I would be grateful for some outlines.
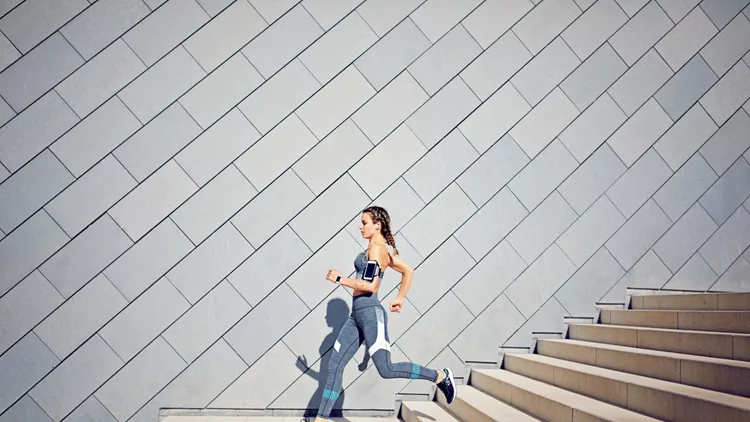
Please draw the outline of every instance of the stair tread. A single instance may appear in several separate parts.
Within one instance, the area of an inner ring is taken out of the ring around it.
[[[592,324],[569,324],[574,325],[592,327],[600,327],[604,329],[617,330],[640,330],[660,332],[683,333],[687,334],[691,333],[696,334],[726,336],[737,336],[750,338],[750,334],[746,333],[740,333],[717,331],[692,330],[651,327],[647,327],[630,325]]]
[[[660,293],[653,294],[649,294],[635,293],[630,296],[645,296],[652,297],[650,296],[667,297],[677,297],[690,296],[694,297],[703,296],[750,296],[750,293],[746,292],[713,292],[691,291],[683,293],[661,293],[666,291],[664,290],[659,290]]]
[[[525,355],[512,355],[513,358],[524,359],[579,372],[649,388],[712,402],[722,405],[750,411],[750,399],[701,388],[618,371],[536,354],[527,354]]]
[[[460,422],[458,420],[437,403],[433,401],[405,401],[401,404],[406,407],[418,420],[448,422]]]
[[[744,310],[678,310],[624,309],[622,310],[602,310],[600,316],[602,324],[611,325],[631,325],[661,328],[684,329],[741,333],[750,334],[750,311]]]
[[[721,297],[750,298],[750,292],[689,292],[687,293],[672,293],[644,294],[640,294],[636,293],[631,295],[631,297],[660,297],[673,298],[678,297],[680,298],[685,297],[694,298],[717,297]]]
[[[735,366],[739,369],[750,369],[750,362],[729,359],[719,358],[665,351],[624,346],[611,344],[572,339],[542,339],[538,342],[562,343],[623,352],[644,355],[674,359],[683,360],[689,360],[702,362],[719,365]]]
[[[697,310],[701,309],[712,310],[750,310],[750,293],[744,292],[720,292],[712,293],[694,292],[696,293],[672,294],[648,294],[642,295],[636,294],[631,296],[630,306],[635,309],[692,309]]]
[[[549,384],[502,369],[475,369],[474,371],[499,380],[520,389],[547,399],[584,412],[608,421],[627,422],[641,421],[645,422],[658,421],[656,419],[619,407]]]
[[[529,422],[538,422],[538,420],[516,408],[469,385],[459,385],[457,400],[461,400],[483,413],[491,417],[496,420],[507,420]]]
[[[207,415],[196,416],[178,415],[169,415],[160,420],[163,422],[298,422],[304,417],[300,416],[265,416],[223,415],[219,416],[215,415],[211,416]],[[346,416],[348,417],[332,417],[327,420],[331,422],[402,422],[400,419],[388,417]],[[437,419],[437,421],[444,421],[451,422],[449,419]]]
[[[701,313],[718,314],[722,313],[731,314],[749,314],[750,310],[711,310],[689,309],[612,309],[607,311],[617,312],[644,313],[648,312],[669,313]]]

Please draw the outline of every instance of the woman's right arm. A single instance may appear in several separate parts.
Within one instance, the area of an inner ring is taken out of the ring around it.
[[[402,274],[402,277],[397,299],[403,302],[407,294],[412,282],[414,272],[412,268],[397,256],[391,256],[391,260],[389,266],[395,270]]]

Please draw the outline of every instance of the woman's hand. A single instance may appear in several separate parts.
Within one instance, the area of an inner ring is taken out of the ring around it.
[[[327,274],[326,279],[330,281],[335,283],[336,282],[336,278],[342,274],[337,270],[333,269],[329,269]]]
[[[390,308],[391,312],[396,312],[400,313],[401,309],[402,309],[403,299],[398,298],[396,299],[390,303]]]

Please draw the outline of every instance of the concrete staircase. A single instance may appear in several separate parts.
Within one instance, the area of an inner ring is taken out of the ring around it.
[[[539,338],[530,353],[505,353],[499,369],[471,369],[467,385],[458,385],[459,397],[448,406],[439,392],[434,401],[402,401],[400,417],[406,422],[447,421],[550,421],[558,422],[605,421],[650,421],[731,422],[750,421],[750,293],[665,294],[656,291],[635,293],[621,309],[601,309],[595,324],[569,324],[563,338]]]
[[[466,385],[458,385],[458,399],[448,406],[440,392],[431,401],[402,401],[397,414],[379,418],[374,414],[332,419],[344,422],[374,422],[379,421],[434,422],[535,421],[568,422],[614,421],[621,422],[663,421],[698,422],[750,422],[750,293],[664,294],[659,290],[631,295],[624,305],[603,305],[593,323],[569,323],[564,334],[558,338],[538,338],[528,352],[503,353],[499,369],[471,369]],[[163,417],[162,422],[288,422],[301,420],[300,416],[272,417],[196,415]]]

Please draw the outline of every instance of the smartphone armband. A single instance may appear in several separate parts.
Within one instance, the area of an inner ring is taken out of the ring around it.
[[[378,261],[374,260],[370,260],[366,263],[363,275],[363,279],[367,281],[372,282],[378,272],[379,266]]]

